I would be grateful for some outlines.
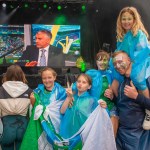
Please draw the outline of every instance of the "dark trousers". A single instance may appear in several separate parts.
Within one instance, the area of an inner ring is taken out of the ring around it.
[[[17,115],[15,116],[6,116],[2,118],[3,126],[3,134],[1,139],[0,140],[1,145],[2,149],[3,150],[14,150],[14,146],[16,150],[19,150],[23,137],[27,127],[28,121],[26,117],[24,116]]]

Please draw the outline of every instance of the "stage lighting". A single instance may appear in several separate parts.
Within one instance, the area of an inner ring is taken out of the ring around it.
[[[6,8],[5,7],[7,6],[6,3],[2,3],[2,7]]]
[[[63,8],[59,5],[58,4],[57,8],[59,11]]]
[[[82,7],[82,11],[85,11],[86,9],[85,5],[82,5],[81,9]]]
[[[43,4],[43,8],[46,9],[48,7],[47,4]]]
[[[66,10],[67,6],[67,5],[65,5],[64,7]]]
[[[12,10],[14,7],[14,5],[11,4],[10,7]]]
[[[67,21],[66,16],[61,14],[62,15],[57,16],[54,21],[54,23],[58,25],[61,24],[66,24]]]
[[[28,3],[25,3],[24,6],[24,8],[28,8],[29,7]]]

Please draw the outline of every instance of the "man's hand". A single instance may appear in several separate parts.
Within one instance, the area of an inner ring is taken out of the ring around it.
[[[135,87],[132,82],[131,80],[130,84],[131,86],[126,85],[124,89],[124,94],[128,97],[132,99],[136,99],[138,95],[138,93]]]
[[[30,61],[32,62],[27,62],[25,65],[25,67],[33,67],[37,65],[37,61]]]

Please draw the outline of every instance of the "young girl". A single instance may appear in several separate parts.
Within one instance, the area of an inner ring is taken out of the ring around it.
[[[78,76],[76,85],[77,87],[77,93],[73,94],[72,89],[67,89],[67,98],[63,104],[60,110],[61,114],[65,115],[63,116],[60,128],[60,135],[64,138],[69,138],[75,134],[80,128],[84,123],[88,117],[92,112],[94,110],[98,103],[91,97],[88,91],[91,87],[92,82],[90,77],[89,76],[85,74],[82,74]],[[69,108],[70,101],[73,101],[73,104],[71,108]],[[106,107],[106,105],[104,101],[103,103],[102,101],[101,106]]]
[[[112,80],[113,80],[112,73],[108,68],[110,57],[109,53],[105,51],[101,50],[97,53],[96,58],[96,63],[98,68],[98,72],[100,72],[100,74],[101,74],[99,78],[101,77],[101,90],[99,94],[100,94],[99,100],[100,99],[101,99],[105,101],[107,103],[107,107],[110,113],[110,116],[113,126],[115,138],[116,136],[118,125],[118,119],[117,110],[113,100],[113,93],[111,88]],[[98,88],[100,88],[99,86]]]
[[[55,82],[56,78],[57,75],[55,71],[51,68],[49,68],[47,67],[42,70],[41,71],[41,75],[43,84],[39,84],[37,88],[33,92],[39,95],[41,105],[48,108],[52,102],[54,105],[55,101],[61,101],[60,102],[60,103],[58,102],[56,108],[55,106],[55,110],[51,109],[50,111],[52,111],[56,112],[55,116],[54,118],[51,116],[52,121],[56,131],[58,132],[59,130],[60,118],[60,114],[59,112],[60,106],[62,103],[62,101],[66,99],[66,92],[65,90],[59,83]],[[34,106],[35,99],[33,95],[32,96],[31,101]],[[59,118],[55,118],[56,116]]]
[[[37,88],[34,91],[34,95],[32,95],[31,97],[31,101],[34,106],[32,111],[32,115],[26,132],[20,150],[26,150],[30,145],[30,149],[38,150],[39,149],[44,149],[45,146],[46,148],[46,145],[51,149],[50,145],[47,142],[45,145],[45,140],[46,142],[47,140],[45,135],[47,134],[45,130],[45,133],[41,127],[41,126],[43,122],[46,122],[46,124],[49,124],[49,122],[52,122],[54,129],[54,130],[57,134],[59,132],[60,120],[60,108],[63,102],[66,98],[66,91],[59,83],[55,82],[57,74],[56,73],[53,69],[47,67],[42,70],[41,71],[41,76],[43,84],[39,84]],[[35,95],[38,95],[39,99],[35,99]],[[39,137],[41,137],[41,142],[39,145]],[[32,141],[32,144],[30,144],[30,141]],[[38,113],[41,112],[40,114]],[[42,121],[41,119],[42,116]],[[41,132],[42,130],[42,134]]]
[[[131,59],[132,63],[131,78],[132,79],[135,86],[147,97],[149,97],[149,93],[148,89],[146,85],[145,77],[146,75],[146,71],[148,64],[150,60],[150,48],[148,40],[149,37],[147,32],[142,22],[139,14],[136,9],[137,8],[131,7],[124,7],[120,12],[117,21],[117,51],[123,50],[124,51],[128,54]],[[112,88],[115,94],[117,95],[117,91],[119,84],[123,79],[120,75],[116,73],[115,69],[113,69],[114,73],[114,76],[115,80],[113,81]],[[146,129],[148,129],[150,126],[150,125],[148,125],[149,127],[148,128],[144,125],[142,126]],[[150,114],[147,110],[146,112],[150,115]],[[145,119],[146,123],[149,123],[146,121]]]
[[[14,146],[15,144],[15,149],[18,150],[20,149],[20,145],[21,143],[28,124],[27,114],[30,102],[29,98],[32,91],[28,86],[27,83],[27,79],[26,81],[25,75],[22,70],[18,65],[10,65],[12,66],[8,67],[6,73],[4,74],[2,87],[1,85],[0,90],[0,116],[2,120],[3,126],[3,133],[1,139],[0,138],[2,150],[14,150]]]

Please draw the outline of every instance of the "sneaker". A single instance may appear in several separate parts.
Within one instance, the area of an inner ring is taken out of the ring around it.
[[[148,110],[146,110],[146,113],[145,118],[143,124],[143,129],[148,130],[150,130],[150,111]]]

